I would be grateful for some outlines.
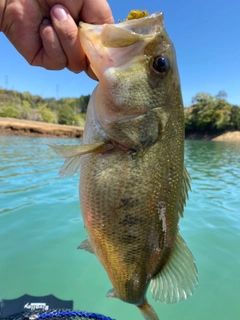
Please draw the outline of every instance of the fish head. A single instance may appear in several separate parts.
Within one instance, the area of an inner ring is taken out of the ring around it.
[[[91,67],[99,80],[98,87],[96,93],[96,101],[95,112],[98,120],[103,129],[111,136],[113,126],[116,134],[116,124],[122,123],[148,114],[157,110],[161,110],[163,120],[162,127],[165,126],[170,116],[173,114],[172,121],[179,121],[174,115],[183,114],[183,109],[178,71],[175,54],[174,46],[165,30],[162,13],[159,12],[143,18],[130,20],[116,24],[92,25],[81,22],[79,30],[82,47],[85,52]],[[136,122],[138,126],[141,120]]]

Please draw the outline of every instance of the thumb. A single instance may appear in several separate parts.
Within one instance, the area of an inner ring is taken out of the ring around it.
[[[62,48],[67,58],[67,62],[66,67],[70,70],[76,72],[80,72],[87,69],[86,55],[81,47],[78,31],[78,27],[68,11],[64,6],[60,5],[54,5],[51,10],[51,15],[52,25],[57,35]]]

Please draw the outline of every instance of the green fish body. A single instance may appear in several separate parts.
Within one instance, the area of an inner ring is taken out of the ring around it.
[[[79,247],[95,254],[105,269],[113,286],[106,296],[115,297],[137,306],[146,320],[155,320],[160,319],[146,300],[146,292],[150,284],[153,299],[165,303],[174,303],[188,298],[193,292],[197,284],[197,271],[192,254],[179,234],[178,222],[182,215],[191,181],[184,166],[184,115],[180,84],[174,48],[164,28],[162,12],[139,19],[126,21],[115,25],[105,25],[97,26],[80,23],[80,37],[82,46],[88,58],[92,69],[100,81],[92,95],[89,103],[83,142],[83,146],[53,146],[56,152],[67,159],[61,171],[62,175],[68,175],[74,173],[80,165],[81,170],[80,187],[80,202],[85,226],[89,236]]]

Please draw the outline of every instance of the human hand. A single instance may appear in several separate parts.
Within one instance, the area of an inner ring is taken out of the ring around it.
[[[5,0],[0,0],[0,28],[16,48],[28,62],[31,66],[40,66],[50,70],[59,70],[67,67],[70,71],[77,72],[85,71],[91,76],[93,76],[88,64],[86,57],[81,47],[78,31],[77,22],[82,21],[94,24],[113,23],[113,17],[109,6],[106,0]]]

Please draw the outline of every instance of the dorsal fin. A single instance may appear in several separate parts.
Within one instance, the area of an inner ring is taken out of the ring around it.
[[[188,199],[188,192],[191,191],[191,187],[190,184],[191,178],[184,165],[183,176],[183,180],[181,189],[180,198],[178,205],[178,213],[180,218],[183,218],[183,214],[184,208],[186,204],[186,200]]]

